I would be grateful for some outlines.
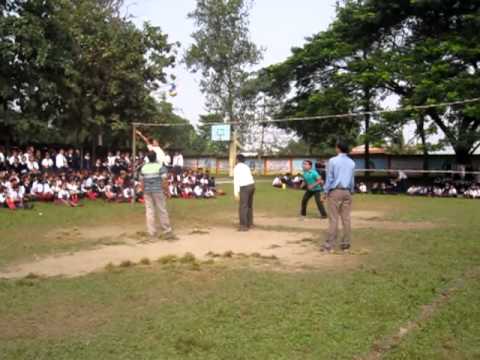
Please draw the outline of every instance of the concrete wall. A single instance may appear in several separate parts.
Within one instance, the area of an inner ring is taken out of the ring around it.
[[[266,157],[261,159],[255,158],[248,158],[247,163],[257,175],[273,175],[289,173],[296,174],[302,171],[302,164],[304,160],[311,160],[314,164],[318,161],[325,161],[329,159],[320,157],[315,158],[307,157]],[[423,156],[401,155],[371,155],[371,169],[386,170],[397,170],[401,169],[414,170],[423,170]],[[224,158],[206,157],[197,157],[199,158],[185,157],[185,165],[187,168],[209,170],[212,174],[223,175],[228,173],[228,159]],[[455,157],[452,155],[434,155],[429,158],[429,170],[447,170],[454,169],[455,163]],[[363,156],[356,155],[352,157],[356,164],[357,169],[365,169],[365,164]],[[475,156],[473,160],[474,167],[476,170],[480,169],[480,156]]]

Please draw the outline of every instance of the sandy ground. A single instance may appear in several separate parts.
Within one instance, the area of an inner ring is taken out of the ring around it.
[[[236,254],[259,254],[263,256],[273,256],[278,259],[276,268],[291,271],[295,271],[307,268],[328,267],[348,267],[358,263],[358,256],[369,253],[369,249],[357,249],[352,254],[343,256],[322,254],[319,250],[318,240],[322,232],[328,228],[328,221],[315,218],[274,218],[259,214],[256,218],[256,228],[249,232],[237,232],[235,226],[195,229],[190,229],[177,233],[179,240],[175,242],[158,241],[153,243],[142,243],[144,227],[143,223],[125,227],[109,226],[90,228],[74,228],[57,230],[48,235],[56,238],[98,240],[105,244],[96,248],[67,254],[59,254],[39,259],[33,262],[12,266],[0,273],[0,278],[21,278],[31,274],[48,277],[55,276],[79,276],[104,269],[107,264],[117,265],[126,260],[137,262],[144,258],[155,260],[163,256],[172,255],[182,256],[189,252],[199,259],[207,259],[209,253],[222,254],[226,252],[232,252]],[[357,211],[352,214],[352,228],[361,228],[370,227],[392,229],[428,228],[433,224],[417,223],[399,223],[382,221],[382,213],[367,211]]]

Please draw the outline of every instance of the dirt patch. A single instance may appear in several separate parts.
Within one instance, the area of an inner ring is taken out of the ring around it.
[[[110,226],[63,229],[51,232],[49,236],[95,243],[97,246],[91,249],[68,254],[59,254],[29,263],[14,265],[0,273],[0,278],[21,278],[31,274],[42,276],[79,276],[103,269],[107,264],[118,265],[126,262],[137,263],[146,258],[153,260],[169,255],[182,256],[186,253],[190,253],[200,260],[208,259],[206,254],[211,253],[259,254],[263,256],[278,259],[275,270],[298,271],[296,270],[324,267],[350,268],[359,262],[358,256],[368,254],[369,249],[355,249],[351,254],[340,256],[322,254],[319,250],[322,235],[319,230],[325,231],[328,227],[328,221],[317,218],[277,218],[260,215],[255,218],[257,228],[249,232],[237,232],[234,226],[228,227],[194,228],[186,229],[178,235],[180,240],[176,242],[168,242],[142,243],[147,239],[143,223],[121,226]],[[393,230],[424,229],[435,227],[433,223],[412,223],[384,221],[382,213],[371,211],[355,211],[352,215],[352,228],[369,228]]]
[[[0,274],[0,278],[21,278],[33,273],[40,276],[78,276],[103,269],[108,264],[120,265],[123,261],[139,262],[144,258],[155,259],[168,255],[181,256],[189,252],[199,259],[208,259],[207,253],[224,253],[229,252],[247,254],[258,253],[266,257],[275,257],[282,265],[291,269],[299,269],[303,267],[333,266],[350,264],[355,256],[344,256],[324,255],[320,252],[316,243],[304,243],[298,240],[312,237],[312,233],[307,231],[270,231],[259,229],[255,229],[249,232],[237,232],[235,228],[213,228],[197,229],[178,234],[180,241],[173,242],[139,243],[144,237],[142,232],[131,232],[137,228],[104,227],[93,230],[77,230],[83,236],[91,231],[93,240],[93,231],[99,236],[114,239],[120,237],[127,243],[120,245],[103,245],[93,249],[81,251],[71,254],[62,254],[44,258],[34,262],[12,266]]]
[[[370,211],[356,211],[352,213],[352,228],[370,228],[390,230],[400,230],[431,229],[439,226],[429,222],[399,222],[384,220],[384,214],[380,212]],[[263,214],[256,217],[256,224],[261,227],[268,228],[275,228],[311,230],[315,231],[328,229],[328,219],[322,219],[318,217],[273,217]]]
[[[123,242],[128,243],[135,242],[144,229],[144,223],[138,223],[140,224],[126,225],[113,225],[89,227],[76,227],[65,229],[57,229],[49,232],[44,236],[47,238],[52,238],[65,240],[80,241],[97,242],[100,244],[103,242],[114,242]]]

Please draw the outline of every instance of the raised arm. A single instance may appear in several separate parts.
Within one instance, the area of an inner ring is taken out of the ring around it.
[[[152,145],[151,144],[147,137],[146,137],[138,130],[136,130],[136,134],[148,145]]]

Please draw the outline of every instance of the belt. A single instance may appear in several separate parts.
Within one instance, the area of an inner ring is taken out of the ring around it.
[[[348,191],[350,192],[352,191],[348,188],[341,187],[337,187],[333,189],[329,192],[336,190]]]

